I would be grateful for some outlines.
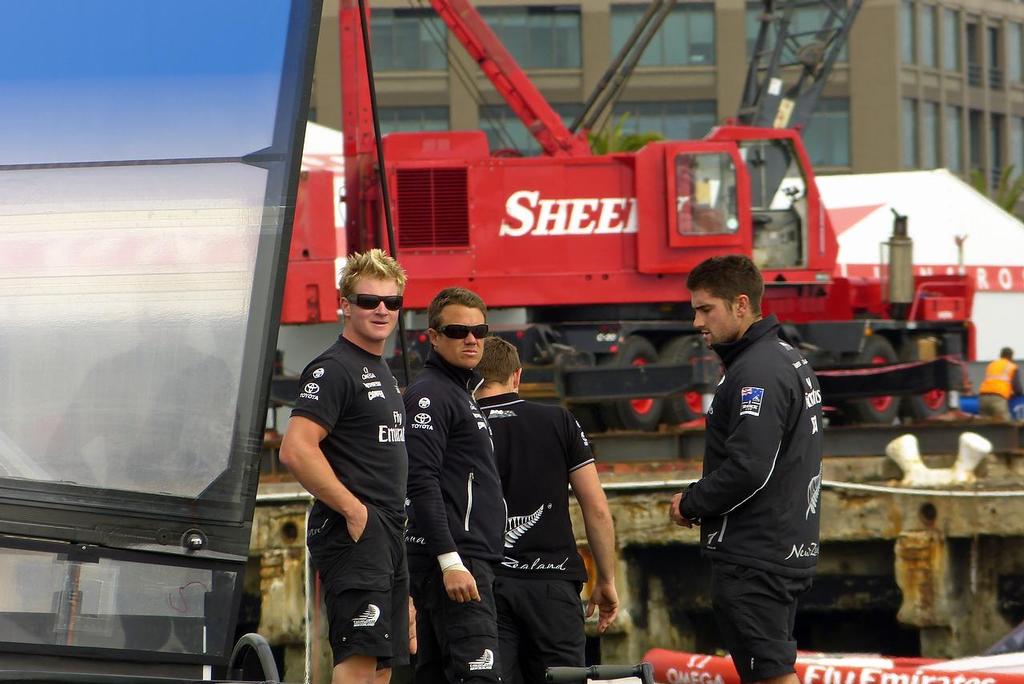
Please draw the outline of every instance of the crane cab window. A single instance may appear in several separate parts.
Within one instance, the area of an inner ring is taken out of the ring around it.
[[[753,228],[753,261],[762,269],[798,268],[805,264],[807,217],[806,181],[791,142],[784,140],[756,140],[742,143],[740,153],[748,168],[751,186],[751,212]]]
[[[732,234],[738,230],[736,172],[732,158],[726,153],[682,153],[675,156],[675,227],[678,234],[683,236]]]

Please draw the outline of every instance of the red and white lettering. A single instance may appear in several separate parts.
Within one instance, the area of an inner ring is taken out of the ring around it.
[[[499,228],[499,236],[511,237],[536,236],[570,236],[632,233],[637,232],[636,200],[632,198],[579,198],[541,199],[539,191],[521,190],[509,196],[505,204],[506,215]]]
[[[1012,276],[1009,268],[1003,267],[997,271],[997,278],[1000,288],[1004,290],[1010,290],[1012,287]]]
[[[979,290],[989,290],[989,288],[986,270],[983,266],[976,269],[976,288]]]
[[[974,265],[961,268],[953,265],[933,265],[918,265],[914,267],[914,275],[942,274],[950,276],[965,275],[973,279],[977,291],[1001,291],[1024,292],[1024,269],[1020,269],[1015,266],[991,265]],[[877,278],[879,274],[878,266],[870,264],[837,264],[836,274],[842,277],[865,278]]]
[[[510,223],[507,218],[503,221],[499,229],[499,236],[520,237],[527,234],[532,230],[534,222],[534,215],[533,210],[539,199],[540,193],[535,191],[519,191],[509,196],[505,208],[507,217],[511,217],[516,224]]]
[[[826,668],[818,665],[808,665],[804,673],[802,684],[824,684],[824,675],[826,672]]]
[[[585,235],[594,231],[594,224],[593,215],[597,212],[600,207],[600,200],[595,198],[585,198],[577,201],[572,204],[567,233],[571,235]]]

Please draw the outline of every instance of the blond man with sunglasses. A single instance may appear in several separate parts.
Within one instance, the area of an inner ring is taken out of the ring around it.
[[[316,499],[307,522],[307,548],[323,587],[334,661],[332,684],[388,683],[392,666],[409,662],[408,570],[403,537],[408,463],[405,442],[405,411],[398,385],[383,357],[386,340],[397,324],[406,277],[401,265],[377,248],[349,256],[339,287],[345,328],[337,341],[304,368],[299,393],[280,452],[281,461]]]
[[[406,536],[411,576],[411,592],[416,605],[418,648],[415,682],[421,684],[500,682],[496,616],[493,591],[494,565],[502,559],[505,510],[489,426],[472,394],[483,380],[474,372],[483,352],[483,339],[487,336],[486,307],[478,295],[463,288],[445,288],[433,299],[427,314],[432,349],[423,370],[404,394],[408,421],[409,468],[409,525]]]

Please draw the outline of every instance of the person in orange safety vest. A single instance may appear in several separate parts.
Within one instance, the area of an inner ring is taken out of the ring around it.
[[[987,366],[985,377],[979,389],[979,415],[1010,421],[1009,401],[1013,396],[1022,394],[1018,367],[1013,361],[1013,350],[1005,346],[1000,353],[1000,357]]]

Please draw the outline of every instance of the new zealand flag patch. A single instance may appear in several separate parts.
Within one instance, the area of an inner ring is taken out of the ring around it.
[[[740,416],[746,415],[759,416],[761,406],[765,390],[759,387],[743,387],[741,390],[741,405]]]

